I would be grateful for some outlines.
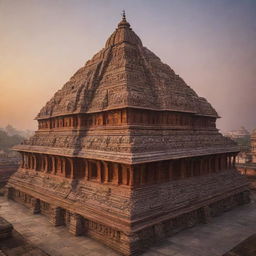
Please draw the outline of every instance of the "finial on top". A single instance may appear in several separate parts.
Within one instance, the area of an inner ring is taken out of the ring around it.
[[[126,21],[126,17],[125,10],[123,10],[122,13],[122,20],[125,21]]]
[[[118,27],[119,28],[130,28],[130,24],[127,22],[126,17],[125,10],[123,10],[122,13],[122,20],[119,22]]]

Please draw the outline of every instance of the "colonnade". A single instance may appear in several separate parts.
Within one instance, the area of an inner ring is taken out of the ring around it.
[[[205,175],[229,169],[235,168],[235,160],[236,154],[232,153],[211,155],[198,157],[184,158],[173,160],[146,163],[142,164],[130,165],[106,161],[78,158],[74,158],[41,154],[22,152],[22,157],[21,168],[33,170],[72,179],[83,179],[88,181],[92,181],[100,183],[131,186],[134,186],[159,183]]]

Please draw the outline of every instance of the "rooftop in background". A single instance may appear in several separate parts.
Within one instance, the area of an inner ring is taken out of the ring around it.
[[[234,139],[241,138],[246,136],[250,136],[250,132],[243,126],[242,125],[239,129],[230,131],[226,133],[225,132],[225,136],[227,136]]]

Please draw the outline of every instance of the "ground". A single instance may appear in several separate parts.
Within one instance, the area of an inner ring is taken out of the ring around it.
[[[231,211],[224,213],[222,216],[214,218],[211,223],[198,225],[190,229],[186,230],[167,239],[155,246],[150,248],[147,252],[142,255],[147,256],[220,256],[230,250],[238,244],[256,232],[256,193],[252,193],[252,203],[238,207]],[[7,201],[4,197],[0,197],[0,215],[13,224],[14,228],[35,246],[44,251],[52,256],[114,256],[119,254],[105,246],[87,237],[75,237],[69,233],[65,227],[54,227],[48,222],[47,218],[41,215],[33,215],[28,209],[21,205],[12,201]]]

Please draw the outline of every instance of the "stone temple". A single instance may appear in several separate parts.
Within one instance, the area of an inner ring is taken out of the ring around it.
[[[37,116],[38,128],[34,136],[14,148],[22,155],[22,162],[17,172],[10,178],[7,188],[7,197],[30,207],[33,213],[40,213],[47,216],[54,225],[65,225],[73,234],[88,236],[100,241],[125,255],[139,254],[154,242],[198,223],[205,223],[211,218],[237,205],[249,202],[249,193],[247,180],[235,168],[235,158],[239,150],[235,143],[221,134],[215,126],[216,119],[220,117],[207,100],[199,96],[167,65],[162,63],[160,59],[143,45],[141,40],[131,28],[124,15],[117,28],[107,40],[104,48],[75,73],[67,83],[45,105]]]

